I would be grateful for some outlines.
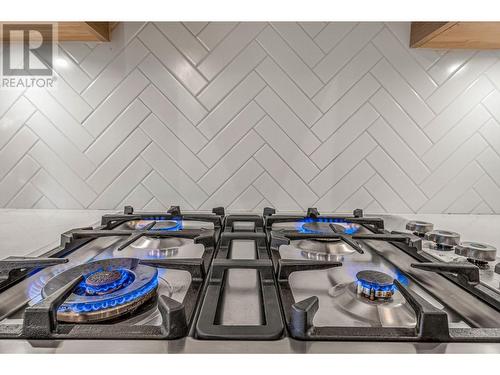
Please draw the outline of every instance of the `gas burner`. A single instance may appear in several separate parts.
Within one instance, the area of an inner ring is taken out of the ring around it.
[[[324,234],[333,233],[354,234],[359,231],[360,225],[356,224],[344,222],[315,221],[314,221],[309,221],[311,222],[306,222],[301,225],[300,230],[305,233],[311,233]]]
[[[317,233],[319,234],[332,233],[333,231],[332,227],[330,227],[330,223],[318,222],[307,222],[303,224],[302,223],[301,229],[306,233]]]
[[[182,229],[182,222],[174,220],[156,220],[156,224],[154,226],[151,230],[155,231],[174,231]],[[135,221],[128,221],[126,224],[129,229],[136,230],[142,230],[154,220],[137,220]]]
[[[455,253],[462,256],[466,257],[468,261],[474,264],[480,268],[485,269],[489,267],[487,262],[495,261],[496,257],[496,248],[490,245],[482,243],[472,242],[463,242],[456,246],[455,247]]]
[[[433,224],[428,222],[420,221],[414,220],[416,221],[409,221],[406,225],[406,229],[411,231],[416,235],[422,237],[424,237],[425,233],[432,231],[434,226]]]
[[[372,301],[389,300],[393,295],[395,291],[394,281],[391,276],[382,272],[370,270],[364,270],[356,273],[357,283],[357,294],[367,298]]]
[[[171,237],[161,238],[150,236],[143,236],[124,249],[119,251],[115,251],[114,255],[118,257],[138,257],[142,259],[146,258],[149,259],[158,259],[167,258],[176,255],[181,247],[192,244],[193,240],[188,239]]]
[[[347,243],[339,239],[323,238],[325,239],[318,238],[316,239],[294,241],[292,245],[301,250],[302,250],[301,254],[308,259],[314,260],[337,261],[343,261],[345,255],[349,255],[356,252],[355,250],[350,247]]]
[[[405,299],[400,293],[394,294],[391,298],[385,299],[377,299],[371,300],[363,295],[359,295],[358,290],[359,281],[347,283],[340,283],[331,288],[328,292],[329,296],[332,297],[332,304],[334,308],[341,311],[347,316],[352,318],[358,324],[362,326],[383,327],[415,327],[417,320],[414,312]]]
[[[58,309],[57,320],[66,322],[87,323],[107,320],[118,317],[131,312],[155,296],[158,283],[158,272],[155,268],[139,264],[139,260],[132,258],[113,258],[83,264],[66,270],[50,279],[42,290],[42,295],[45,299],[76,278],[83,275],[83,279],[71,294]]]
[[[434,242],[437,246],[437,249],[442,250],[452,250],[454,246],[458,245],[460,241],[460,235],[456,232],[441,230],[432,230],[434,231],[427,232],[424,237],[426,240]]]

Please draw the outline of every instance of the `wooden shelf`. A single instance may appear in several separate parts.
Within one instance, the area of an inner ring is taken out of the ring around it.
[[[112,29],[116,26],[117,22],[57,22],[57,41],[90,41],[107,42],[111,40],[111,35]],[[3,41],[8,41],[7,36],[1,35],[1,29],[0,32],[0,39]],[[41,22],[32,22],[36,24]],[[44,35],[45,38],[48,35]]]
[[[415,48],[450,49],[500,49],[500,22],[412,22],[411,27],[410,47]]]

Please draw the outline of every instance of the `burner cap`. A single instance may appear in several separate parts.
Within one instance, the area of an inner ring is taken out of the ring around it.
[[[406,229],[411,231],[416,234],[420,236],[424,236],[425,234],[426,233],[432,231],[434,227],[432,223],[421,221],[416,220],[414,221],[409,221],[406,225]]]
[[[460,235],[456,232],[441,230],[435,230],[425,233],[425,239],[434,242],[439,246],[443,248],[451,248],[459,244],[460,240]]]
[[[475,261],[486,262],[495,261],[496,257],[496,248],[490,245],[482,243],[472,242],[462,242],[455,247],[455,254],[463,256]]]
[[[115,282],[119,280],[121,276],[121,272],[117,270],[111,271],[99,271],[91,274],[86,278],[86,282],[88,285],[97,287],[106,285]]]
[[[394,281],[391,276],[382,272],[371,270],[364,270],[357,273],[356,277],[358,281],[357,291],[358,295],[368,298],[373,301],[376,300],[386,300],[391,298],[395,290]]]
[[[90,274],[85,278],[84,285],[85,293],[88,295],[98,295],[107,294],[115,291],[127,285],[128,285],[127,280],[131,282],[133,278],[128,271],[124,270],[112,270],[108,271],[100,271],[94,272]]]

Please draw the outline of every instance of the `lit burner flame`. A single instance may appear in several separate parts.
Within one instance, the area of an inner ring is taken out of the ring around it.
[[[365,270],[357,273],[356,277],[357,279],[357,294],[367,298],[372,301],[377,300],[387,300],[391,298],[395,292],[395,286],[393,282],[393,278],[389,275],[382,272],[369,270]]]
[[[60,312],[69,312],[80,313],[98,311],[119,306],[136,300],[147,294],[158,287],[158,276],[157,275],[149,281],[149,282],[140,288],[127,293],[125,293],[114,291],[107,295],[109,298],[99,300],[85,303],[63,303],[58,310]],[[124,274],[128,274],[125,279],[126,286],[119,287],[123,290],[132,282],[134,278],[128,270],[119,270],[124,272]],[[83,281],[75,290],[75,294],[85,293],[85,291],[90,287]],[[107,290],[111,290],[111,286],[107,285]],[[117,281],[112,284],[119,283]],[[85,280],[89,277],[88,275]]]
[[[175,231],[182,230],[183,228],[182,220],[165,220],[159,217],[155,218],[156,217],[149,217],[151,218],[146,218],[137,223],[136,229],[141,230],[153,221],[156,221],[156,225],[150,230],[154,231]],[[172,222],[176,224],[173,226],[165,226],[161,224],[163,223],[172,223]]]
[[[321,233],[323,232],[313,230],[304,225],[310,223],[333,223],[337,224],[337,227],[343,227],[343,233],[348,235],[352,235],[358,232],[360,228],[359,224],[350,223],[346,221],[341,219],[323,218],[317,218],[315,219],[311,218],[307,218],[302,221],[298,222],[297,230],[301,233]]]

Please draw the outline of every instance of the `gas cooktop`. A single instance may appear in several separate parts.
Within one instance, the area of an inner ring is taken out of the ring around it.
[[[114,350],[185,352],[258,352],[411,351],[459,351],[500,352],[500,263],[493,246],[478,242],[462,242],[458,233],[433,227],[432,223],[413,221],[406,223],[406,231],[388,232],[381,218],[365,216],[361,210],[355,210],[352,215],[325,215],[312,208],[302,215],[277,213],[273,208],[265,208],[262,215],[227,214],[220,207],[208,212],[183,212],[177,205],[158,213],[136,212],[128,205],[123,213],[103,216],[101,225],[95,228],[78,228],[62,234],[60,246],[39,257],[10,257],[0,261],[0,349],[17,346],[19,351],[93,351],[113,339]]]

